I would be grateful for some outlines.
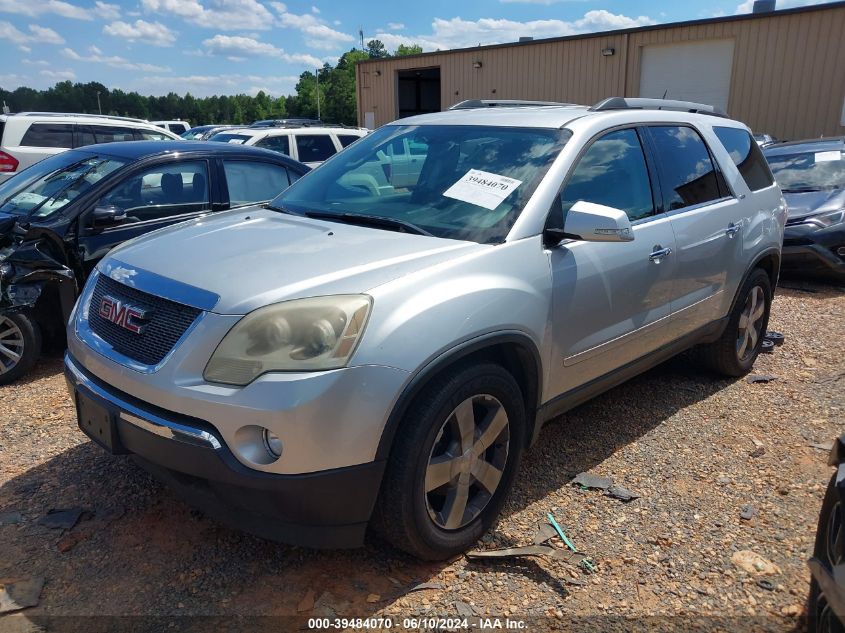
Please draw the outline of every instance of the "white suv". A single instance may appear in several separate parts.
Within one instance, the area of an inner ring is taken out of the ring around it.
[[[111,453],[127,453],[210,515],[266,536],[310,546],[359,546],[369,523],[398,547],[425,559],[445,559],[473,545],[493,523],[516,476],[521,453],[536,441],[543,424],[600,393],[694,345],[717,373],[734,377],[748,373],[761,349],[779,268],[787,204],[747,127],[704,105],[661,100],[611,98],[593,106],[488,107],[473,101],[452,111],[417,116],[384,125],[301,178],[267,205],[240,208],[158,230],[111,250],[92,273],[69,321],[65,370],[82,431]],[[413,183],[383,158],[405,149],[423,163]]]
[[[179,120],[169,120],[165,121],[151,121],[152,124],[160,128],[165,129],[175,134],[179,135],[183,134],[189,130],[191,126],[188,122]]]
[[[313,168],[360,138],[367,135],[368,130],[364,128],[295,126],[297,127],[263,128],[245,128],[220,132],[212,136],[209,140],[223,142],[250,145],[283,153]]]
[[[176,135],[141,119],[94,115],[78,114],[27,112],[0,116],[0,184],[16,173],[50,156],[71,149],[87,145],[120,141],[181,139]]]

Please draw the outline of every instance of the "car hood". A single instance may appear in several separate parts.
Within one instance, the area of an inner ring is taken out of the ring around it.
[[[845,208],[845,189],[834,189],[821,191],[799,192],[784,192],[783,195],[787,203],[789,220],[798,219],[811,215]]]
[[[294,216],[258,207],[217,214],[150,233],[113,250],[100,268],[113,259],[125,264],[211,292],[220,297],[212,311],[223,314],[244,314],[259,307],[284,300],[321,295],[361,293],[424,267],[490,247],[476,243],[409,234]],[[154,293],[155,288],[141,288]]]

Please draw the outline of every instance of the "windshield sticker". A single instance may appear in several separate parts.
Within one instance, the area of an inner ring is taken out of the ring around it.
[[[492,211],[506,198],[521,185],[522,181],[496,174],[479,170],[471,169],[459,180],[443,193],[444,196],[480,206]]]
[[[815,155],[815,163],[835,161],[840,161],[842,153],[837,150],[832,151],[816,152]]]

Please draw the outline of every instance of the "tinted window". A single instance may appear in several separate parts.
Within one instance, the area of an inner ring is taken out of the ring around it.
[[[95,125],[91,127],[97,143],[105,143],[127,141],[134,141],[133,129],[124,127]]]
[[[660,171],[664,203],[667,210],[677,209],[708,202],[722,197],[716,172],[708,150],[700,135],[690,127],[682,126],[657,126],[649,127],[655,146],[657,160]]]
[[[287,171],[283,166],[270,163],[241,160],[224,160],[223,163],[231,206],[235,206],[271,200],[290,185]]]
[[[90,126],[76,125],[76,147],[81,147],[94,144],[97,142],[94,135],[93,131]]]
[[[271,150],[282,153],[286,155],[290,155],[289,138],[286,134],[279,136],[269,136],[260,140],[255,143],[255,146]]]
[[[63,148],[73,148],[73,126],[69,124],[39,123],[33,123],[26,132],[21,142],[21,146],[36,147]]]
[[[96,206],[114,206],[126,212],[128,223],[164,218],[209,209],[209,182],[206,161],[191,161],[193,162],[170,163],[149,168],[128,177],[96,202]]]
[[[170,137],[162,133],[146,129],[135,129],[134,132],[135,136],[135,140],[170,140]],[[132,140],[131,138],[126,140]]]
[[[766,188],[773,184],[773,177],[756,141],[750,135],[747,131],[738,128],[720,127],[714,127],[714,131],[732,158],[750,190],[755,191]]]
[[[579,161],[561,194],[561,203],[564,214],[576,202],[581,200],[624,210],[631,220],[643,218],[655,212],[649,176],[642,147],[637,132],[631,129],[610,132],[593,143]]]
[[[344,148],[358,140],[359,140],[360,136],[350,135],[338,135],[338,139]]]
[[[324,161],[336,153],[336,149],[329,135],[295,135],[298,152],[298,160],[302,162],[319,162]]]

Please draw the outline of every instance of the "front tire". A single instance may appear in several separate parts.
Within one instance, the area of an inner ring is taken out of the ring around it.
[[[493,524],[512,485],[525,441],[525,408],[520,388],[512,376],[498,364],[485,363],[461,366],[434,380],[414,401],[400,426],[388,463],[373,523],[374,528],[395,546],[421,559],[441,560],[462,552],[473,545]]]
[[[40,329],[37,323],[26,314],[18,312],[9,314],[0,314],[0,385],[8,384],[19,378],[31,369],[40,355],[42,344]]]
[[[746,280],[741,289],[725,330],[717,341],[702,347],[704,361],[715,371],[725,376],[734,377],[743,376],[751,370],[761,349],[768,323],[772,300],[771,282],[767,273],[761,269],[755,269]]]

